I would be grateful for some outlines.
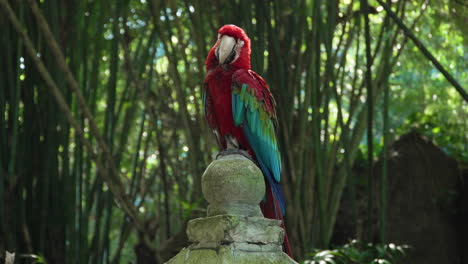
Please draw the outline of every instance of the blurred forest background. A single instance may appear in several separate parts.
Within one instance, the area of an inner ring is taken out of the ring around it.
[[[399,153],[391,150],[391,143],[407,132],[437,149],[455,162],[455,179],[460,179],[468,163],[468,105],[461,95],[468,82],[468,49],[467,2],[462,0],[371,0],[367,1],[351,0],[206,1],[108,0],[26,0],[18,1],[0,0],[0,259],[6,250],[16,253],[20,263],[163,263],[186,245],[185,226],[187,220],[204,215],[206,204],[201,195],[200,176],[217,151],[213,137],[204,120],[201,95],[205,57],[216,39],[218,28],[225,24],[235,24],[244,28],[252,40],[252,68],[267,80],[276,99],[279,123],[278,136],[283,159],[282,181],[287,203],[286,223],[296,259],[303,260],[315,248],[327,248],[340,243],[339,234],[346,233],[345,240],[354,238],[375,243],[388,243],[393,231],[387,228],[400,213],[388,214],[393,205],[387,189],[396,172],[389,172],[391,158]],[[394,21],[403,22],[455,81],[449,82]],[[447,188],[441,200],[459,199],[460,191]],[[382,5],[388,5],[396,16],[391,17]],[[410,174],[402,183],[413,181]],[[419,200],[408,196],[404,201]],[[341,210],[349,213],[340,217]]]

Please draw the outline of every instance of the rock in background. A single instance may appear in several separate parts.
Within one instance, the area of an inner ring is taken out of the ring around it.
[[[409,133],[401,137],[390,146],[388,162],[388,198],[387,243],[406,244],[410,246],[408,263],[415,264],[468,263],[466,255],[468,251],[467,242],[468,238],[467,231],[467,201],[466,188],[463,184],[468,178],[466,170],[463,174],[455,159],[451,158],[426,138],[416,133]],[[367,205],[366,188],[356,183],[356,197],[357,218],[353,218],[351,197],[348,189],[343,198],[332,243],[341,244],[352,238],[362,238],[364,232],[368,229],[363,226],[365,222]],[[374,220],[372,228],[375,240],[378,241],[378,213],[380,209],[380,182],[383,163],[381,157],[374,166],[375,183],[374,196]],[[353,169],[355,181],[367,177],[365,169],[357,167]]]

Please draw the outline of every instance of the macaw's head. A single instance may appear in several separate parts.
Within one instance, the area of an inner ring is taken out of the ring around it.
[[[232,25],[225,25],[218,30],[218,38],[208,55],[206,62],[206,67],[207,71],[211,70],[218,66],[221,66],[225,68],[232,68],[229,66],[234,66],[235,68],[250,69],[250,40],[242,28]]]

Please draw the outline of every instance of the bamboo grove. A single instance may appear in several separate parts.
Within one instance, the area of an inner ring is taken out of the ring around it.
[[[49,263],[118,263],[136,259],[138,263],[163,263],[186,243],[184,226],[186,221],[204,213],[205,203],[201,196],[200,177],[216,151],[215,143],[204,121],[201,92],[204,76],[204,59],[215,39],[217,27],[230,23],[243,27],[252,38],[252,68],[266,78],[277,100],[279,125],[278,134],[283,160],[283,186],[287,202],[287,225],[296,256],[302,257],[315,247],[329,246],[341,199],[346,187],[354,194],[352,168],[362,140],[367,139],[368,159],[372,165],[374,132],[378,129],[378,135],[388,135],[389,78],[409,40],[394,21],[399,20],[412,32],[431,5],[428,1],[388,1],[393,18],[373,1],[343,0],[246,1],[186,1],[128,0],[116,1],[0,0],[1,59],[0,71],[0,251],[14,251],[27,261],[44,259]],[[374,216],[369,212],[369,222],[375,217],[379,219],[380,231],[365,229],[365,238],[385,240],[385,175],[377,198],[368,187],[368,208],[373,208],[377,202],[381,211]],[[376,118],[382,118],[384,127],[374,126]],[[368,186],[372,186],[373,174],[369,172]],[[375,111],[376,105],[384,105],[383,111]]]

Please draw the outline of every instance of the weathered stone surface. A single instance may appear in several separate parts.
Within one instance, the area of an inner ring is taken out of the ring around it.
[[[265,185],[263,175],[259,168],[250,160],[240,155],[228,155],[220,158],[209,165],[202,178],[202,192],[209,203],[208,212],[208,217],[190,220],[187,229],[187,235],[192,244],[174,257],[166,264],[228,264],[232,263],[249,264],[264,264],[297,263],[281,250],[284,236],[280,220],[265,219],[260,210],[259,204],[265,193]]]
[[[223,243],[240,242],[244,242],[252,244],[262,244],[260,245],[272,244],[281,245],[284,237],[284,231],[280,226],[281,222],[277,220],[268,219],[261,217],[249,217],[234,215],[220,215],[206,218],[200,218],[189,221],[187,231],[188,238],[192,242],[199,243],[214,242],[219,244]]]
[[[215,250],[213,249],[194,249],[186,248],[181,251],[177,256],[170,260],[167,264],[183,264],[181,263],[190,264],[229,264],[233,263],[240,264],[281,264],[296,263],[284,253],[279,251],[273,252],[248,252],[239,250],[230,246],[224,246]]]
[[[263,175],[259,168],[251,161],[240,155],[236,154],[232,155],[223,156],[211,163],[207,168],[202,177],[202,190],[205,198],[209,203],[208,212],[208,216],[226,214],[230,214],[252,216],[262,216],[259,206],[260,201],[263,199],[265,192],[265,185]]]

